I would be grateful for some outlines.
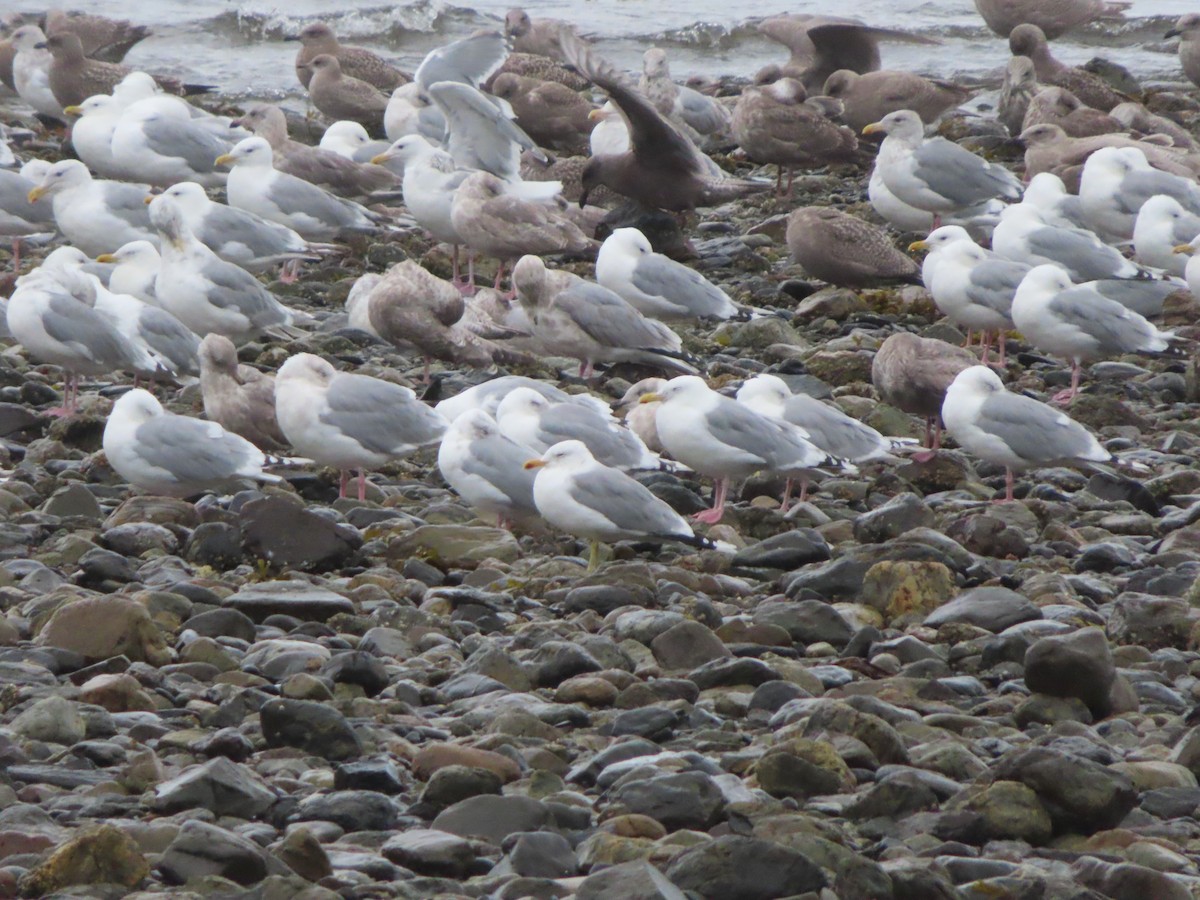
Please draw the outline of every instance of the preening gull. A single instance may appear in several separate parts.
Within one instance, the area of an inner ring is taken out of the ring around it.
[[[843,68],[832,73],[825,82],[822,93],[826,96],[837,98],[844,106],[843,121],[857,131],[893,112],[911,109],[923,122],[934,122],[941,114],[962,104],[970,97],[970,91],[951,82],[926,78],[911,72],[884,70],[861,74]]]
[[[635,362],[677,371],[694,372],[694,367],[684,360],[679,336],[663,323],[647,318],[613,291],[564,272],[548,271],[540,257],[528,255],[519,260],[513,271],[513,285],[534,326],[534,336],[550,353],[570,356],[580,360],[580,376],[589,378],[597,362]]]
[[[1021,195],[1020,181],[1003,166],[988,162],[960,146],[940,137],[925,140],[922,120],[912,110],[901,110],[889,114],[878,122],[867,125],[863,130],[864,135],[879,132],[886,133],[875,164],[889,190],[907,204],[939,215],[956,212],[995,198],[1018,200]]]
[[[1186,258],[1174,251],[1177,246],[1191,243],[1200,233],[1200,217],[1188,211],[1174,198],[1164,195],[1155,195],[1142,204],[1136,218],[1133,233],[1133,242],[1136,258],[1144,265],[1164,270],[1173,275],[1183,276],[1186,266]]]
[[[657,392],[667,383],[666,379],[659,377],[650,377],[634,383],[614,405],[615,409],[622,414],[627,428],[639,437],[648,448],[656,453],[662,453],[664,449],[657,431],[656,416],[662,401],[653,400],[645,403],[641,402],[643,396]]]
[[[34,202],[45,196],[50,196],[56,224],[68,242],[90,256],[116,251],[123,244],[136,240],[145,240],[158,244],[157,235],[150,223],[145,201],[148,187],[124,182],[93,179],[86,166],[78,160],[64,160],[53,165],[46,173],[40,184],[29,193],[29,201]]]
[[[522,150],[537,150],[534,142],[512,119],[509,113],[473,86],[453,81],[434,83],[426,90],[445,116],[447,128],[446,148],[458,166],[488,172],[504,180],[519,180],[520,158]]]
[[[182,375],[193,376],[199,373],[198,351],[200,338],[169,312],[145,302],[131,295],[112,292],[103,286],[94,275],[85,275],[91,282],[95,294],[94,309],[108,316],[128,344],[140,347],[151,360],[152,365],[133,369],[137,376],[153,379],[163,374],[176,378]]]
[[[480,512],[495,517],[499,527],[509,527],[515,522],[528,520],[538,513],[533,496],[535,473],[523,466],[539,452],[517,442],[504,434],[491,416],[480,408],[466,411],[449,424],[442,438],[438,453],[438,468],[445,480],[467,503]]]
[[[1090,288],[1074,285],[1060,266],[1042,265],[1034,268],[1026,275],[1014,297],[1011,312],[1014,324],[1036,348],[1070,359],[1072,371],[1071,388],[1055,397],[1056,402],[1069,401],[1077,394],[1081,375],[1081,362],[1111,357],[1126,353],[1153,353],[1167,350],[1174,335],[1161,331],[1136,312]]]
[[[200,385],[206,417],[232,432],[248,440],[265,452],[283,451],[288,443],[279,428],[275,412],[275,382],[273,376],[246,365],[239,365],[234,343],[220,334],[209,334],[201,341],[199,349]]]
[[[1137,215],[1143,204],[1153,196],[1162,195],[1174,198],[1190,213],[1200,216],[1200,186],[1193,180],[1154,169],[1142,151],[1135,147],[1109,147],[1097,150],[1084,162],[1079,193],[1081,207],[1089,226],[1102,237],[1111,241],[1127,241],[1132,238]]]
[[[384,130],[389,141],[395,141],[407,135],[417,134],[431,141],[443,142],[446,132],[445,117],[424,92],[420,85],[414,82],[396,88],[392,93],[384,117]]]
[[[505,375],[486,381],[438,403],[434,408],[450,422],[469,410],[478,408],[494,418],[500,402],[511,391],[519,387],[530,388],[552,402],[571,402],[588,406],[604,414],[609,414],[608,405],[588,394],[569,394],[546,382],[524,376]]]
[[[958,374],[946,392],[942,413],[948,431],[963,449],[983,459],[1006,466],[1006,501],[1013,501],[1013,472],[1042,466],[1093,462],[1114,463],[1115,459],[1084,427],[1058,410],[1028,397],[1007,391],[996,373],[984,366],[973,366]]]
[[[622,472],[599,463],[581,441],[569,440],[554,445],[539,458],[526,461],[525,466],[539,469],[534,485],[533,496],[539,514],[552,525],[573,535],[590,541],[589,571],[594,570],[599,562],[599,543],[624,540],[677,541],[703,547],[706,542],[696,536],[688,523],[665,502],[657,497],[646,487]]]
[[[498,32],[481,31],[462,39],[434,49],[428,53],[415,73],[415,81],[425,90],[438,83],[455,82],[477,88],[498,71],[510,51],[505,37]]]
[[[313,58],[307,65],[313,74],[308,86],[310,100],[319,112],[331,121],[348,120],[360,123],[372,133],[378,135],[383,135],[383,117],[388,101],[387,95],[369,83],[344,73],[336,57],[325,53]]]
[[[183,215],[172,198],[160,195],[149,204],[151,220],[160,233],[161,264],[155,282],[156,302],[201,337],[213,332],[225,335],[235,340],[246,340],[278,326],[292,325],[294,312],[284,306],[251,275],[239,266],[226,262],[197,240],[185,223]]]
[[[1017,204],[1004,209],[992,236],[993,251],[1004,257],[1033,266],[1054,263],[1065,269],[1072,280],[1078,282],[1097,279],[1137,277],[1141,270],[1114,248],[1104,243],[1092,231],[1046,224],[1039,210],[1026,204]]]
[[[96,256],[96,262],[114,264],[109,280],[109,289],[117,293],[129,294],[147,303],[157,305],[155,284],[161,263],[161,258],[156,245],[144,240],[137,240],[123,245],[114,252]]]
[[[1024,130],[1024,119],[1030,103],[1040,87],[1037,83],[1035,70],[1032,62],[1028,57],[1014,56],[1008,61],[997,106],[998,117],[1011,136],[1016,137]]]
[[[218,187],[225,183],[228,174],[215,168],[215,159],[230,149],[230,141],[217,135],[200,120],[191,118],[188,108],[175,97],[162,96],[142,99],[124,111],[111,132],[111,151],[114,165],[127,175],[160,187],[166,187],[181,181],[193,181],[208,187]]]
[[[295,59],[296,78],[308,89],[313,74],[308,65],[315,57],[325,54],[335,57],[344,73],[367,82],[380,90],[389,91],[409,81],[408,76],[368,49],[341,45],[332,28],[322,21],[308,24],[298,35],[284,39],[302,43]]]
[[[296,450],[319,464],[337,468],[342,471],[339,496],[345,497],[349,469],[359,471],[358,500],[365,500],[365,469],[375,468],[439,442],[446,426],[444,418],[420,401],[410,389],[370,376],[338,372],[331,364],[312,354],[302,353],[289,358],[279,369],[275,384],[277,421],[284,435]]]
[[[792,260],[800,264],[809,276],[840,286],[859,287],[872,286],[881,281],[896,280],[912,283],[919,283],[917,264],[893,245],[889,236],[879,228],[859,218],[830,207],[813,207],[796,208],[788,217],[786,240]]]
[[[658,468],[661,461],[635,434],[615,421],[608,415],[589,406],[568,401],[551,401],[531,388],[517,387],[506,395],[497,408],[496,421],[502,432],[510,438],[541,453],[553,445],[565,440],[578,440],[585,444],[594,457],[603,464],[624,470]]]
[[[109,464],[128,483],[154,494],[184,497],[230,485],[238,481],[281,482],[281,477],[262,471],[268,462],[262,451],[245,439],[222,428],[220,424],[170,413],[146,390],[134,389],[121,396],[116,402],[105,426],[102,444]]]
[[[659,391],[643,395],[641,402],[662,401],[655,420],[662,445],[674,459],[697,472],[714,477],[714,499],[712,508],[693,517],[700,521],[713,525],[722,518],[730,480],[742,479],[760,471],[791,477],[804,475],[821,466],[841,467],[843,463],[830,457],[806,438],[801,430],[786,422],[759,414],[734,399],[713,391],[698,376],[680,376],[672,379]],[[784,496],[785,509],[789,498]]]
[[[1186,13],[1178,19],[1170,30],[1165,34],[1164,38],[1180,36],[1179,57],[1184,74],[1194,84],[1200,86],[1200,13]]]
[[[604,287],[616,293],[645,315],[660,319],[706,317],[725,319],[738,315],[739,310],[726,293],[695,270],[654,251],[648,239],[636,228],[617,228],[602,244],[596,262],[596,280]]]
[[[886,339],[876,353],[872,363],[872,382],[883,401],[907,413],[923,417],[926,424],[925,444],[932,450],[939,449],[941,434],[940,412],[946,389],[960,371],[978,364],[976,357],[969,351],[938,339],[924,338],[905,332],[897,332]]]
[[[216,164],[233,166],[228,178],[226,189],[229,204],[291,228],[309,241],[328,241],[348,232],[375,231],[375,216],[362,206],[332,194],[317,185],[275,169],[271,145],[263,138],[257,136],[242,140],[228,153],[217,158]]]

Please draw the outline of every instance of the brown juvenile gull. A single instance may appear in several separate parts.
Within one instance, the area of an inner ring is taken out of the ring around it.
[[[13,62],[17,51],[12,42],[11,32],[20,26],[20,20],[9,14],[0,18],[0,35],[4,35],[0,40],[0,83],[4,84],[9,90],[16,91],[15,83],[13,75]]]
[[[518,125],[540,146],[565,152],[586,153],[587,139],[594,123],[589,117],[594,107],[587,99],[576,91],[554,82],[542,81],[509,73],[501,73],[492,82],[491,93],[507,101],[511,105]]]
[[[1194,13],[1187,13],[1179,18],[1174,25],[1163,37],[1168,38],[1178,36],[1182,38],[1179,49],[1180,62],[1186,77],[1195,84],[1200,86],[1200,14]]]
[[[580,360],[580,377],[590,377],[597,362],[633,362],[665,369],[693,373],[697,370],[683,359],[680,337],[662,322],[648,318],[614,292],[566,272],[547,270],[543,261],[535,255],[525,255],[513,269],[513,285],[533,324],[534,335],[550,354],[569,356]]]
[[[730,110],[723,103],[690,87],[678,85],[672,79],[665,51],[657,47],[652,47],[643,54],[643,72],[637,87],[660,113],[686,132],[688,128],[697,136],[718,135],[728,131],[730,123]]]
[[[1055,38],[1072,29],[1100,18],[1121,18],[1129,3],[1111,0],[975,0],[976,8],[990,29],[1001,37],[1006,37],[1018,26],[1024,23],[1030,23],[1040,28],[1048,38]]]
[[[1023,56],[1011,57],[1007,65],[997,107],[997,114],[999,119],[1013,137],[1021,133],[1026,112],[1033,96],[1040,90],[1032,60]]]
[[[1179,151],[1135,140],[1126,134],[1112,134],[1073,139],[1058,125],[1042,124],[1023,131],[1019,136],[1026,148],[1024,159],[1027,180],[1042,172],[1050,172],[1059,176],[1067,185],[1068,189],[1077,191],[1082,166],[1091,154],[1104,147],[1137,147],[1142,150],[1155,168],[1185,177],[1194,177],[1195,174]]]
[[[830,75],[837,70],[846,69],[862,74],[880,69],[879,42],[884,40],[920,44],[939,44],[937,40],[897,30],[873,27],[856,20],[837,17],[803,14],[773,16],[759,23],[758,30],[767,37],[789,48],[791,55],[785,69],[794,71],[810,92],[819,92]]]
[[[302,45],[296,55],[295,66],[297,78],[308,89],[314,72],[307,66],[318,55],[330,55],[335,57],[346,75],[367,82],[382,91],[391,92],[394,88],[410,81],[410,77],[371,51],[361,48],[341,45],[331,27],[321,21],[307,25],[297,36],[284,38],[289,41],[299,41]]]
[[[322,53],[306,63],[313,74],[308,86],[309,96],[314,106],[325,116],[336,121],[345,120],[360,122],[373,136],[383,135],[383,116],[388,104],[388,96],[366,81],[344,74],[336,57]]]
[[[212,332],[201,341],[199,353],[200,371],[200,385],[206,417],[228,430],[250,441],[265,452],[279,452],[287,448],[287,442],[276,421],[274,396],[275,386],[273,376],[246,365],[239,364],[235,344],[225,336]]]
[[[493,79],[500,74],[509,73],[558,83],[576,91],[586,90],[590,84],[576,72],[557,61],[548,57],[529,53],[514,52],[509,54]]]
[[[534,21],[523,9],[513,8],[507,12],[505,19],[504,34],[511,42],[512,48],[515,52],[543,56],[559,61],[566,61],[561,46],[561,36],[566,33],[576,36],[575,26],[561,20],[550,18],[540,18]]]
[[[906,109],[916,112],[924,123],[933,122],[943,113],[960,105],[969,98],[971,91],[947,81],[926,78],[914,73],[891,70],[883,70],[860,74],[843,68],[831,74],[824,84],[823,94],[841,100],[844,107],[842,118],[850,127],[858,130],[894,111]]]
[[[1113,89],[1101,78],[1080,68],[1070,67],[1054,58],[1049,49],[1045,34],[1037,25],[1022,24],[1015,27],[1009,35],[1009,46],[1013,55],[1026,56],[1033,61],[1038,81],[1044,84],[1066,88],[1087,105],[1106,113],[1118,104],[1129,99]]]
[[[946,390],[960,371],[979,364],[977,358],[967,350],[937,339],[924,338],[905,332],[899,332],[887,338],[876,353],[872,363],[871,380],[882,400],[906,413],[923,417],[926,422],[925,445],[934,451],[940,447],[941,431],[940,414]]]
[[[920,283],[919,267],[916,262],[896,248],[883,230],[856,217],[830,207],[802,207],[789,214],[786,237],[792,260],[801,265],[809,276],[840,286],[863,287],[890,280]]]
[[[731,126],[732,137],[751,160],[763,164],[774,163],[778,170],[776,185],[777,193],[782,193],[782,178],[785,167],[788,174],[787,194],[791,195],[794,166],[816,167],[831,162],[851,162],[857,158],[858,143],[855,131],[831,120],[818,102],[806,102],[804,87],[796,79],[784,78],[766,86],[744,88],[734,109]]]
[[[1146,135],[1164,135],[1170,139],[1173,147],[1185,150],[1195,150],[1195,142],[1187,130],[1168,118],[1150,112],[1143,104],[1131,101],[1120,104],[1108,113],[1127,130],[1135,130]]]
[[[49,72],[50,87],[59,103],[65,107],[82,104],[88,97],[99,94],[111,94],[116,86],[134,70],[126,66],[87,58],[78,37],[74,33],[66,32],[47,37],[45,44],[53,56]],[[165,92],[175,94],[202,93],[212,89],[206,86],[187,85],[169,76],[155,75],[154,79]]]
[[[738,179],[713,178],[702,153],[682,134],[659,114],[652,104],[625,83],[623,76],[608,62],[592,52],[588,46],[572,35],[564,34],[561,39],[564,52],[577,69],[608,94],[627,120],[631,145],[625,153],[593,156],[584,171],[582,205],[591,189],[602,184],[649,207],[680,211],[719,204],[751,193],[770,189],[771,185]]]
[[[288,137],[286,117],[278,107],[268,104],[258,104],[251,107],[235,123],[268,141],[272,149],[274,165],[277,170],[323,187],[343,198],[361,198],[377,191],[393,188],[396,181],[395,174],[380,166],[358,163],[330,151],[292,140]]]
[[[90,58],[119,64],[132,47],[150,35],[150,29],[142,25],[135,25],[128,20],[120,20],[74,11],[69,12],[59,9],[47,10],[42,28],[47,35],[70,32],[78,36],[85,55]]]
[[[451,219],[454,229],[471,250],[500,259],[494,286],[498,289],[502,279],[505,262],[525,254],[579,253],[597,247],[596,242],[590,239],[559,210],[549,204],[525,200],[507,193],[504,182],[487,172],[476,172],[461,183],[455,192],[451,210]]]
[[[1031,100],[1022,124],[1022,130],[1044,123],[1057,124],[1071,137],[1082,137],[1123,132],[1124,125],[1112,116],[1085,105],[1073,94],[1064,88],[1050,86],[1042,88]]]

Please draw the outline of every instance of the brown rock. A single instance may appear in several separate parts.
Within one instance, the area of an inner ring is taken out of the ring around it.
[[[412,769],[417,778],[427,782],[434,772],[446,766],[455,765],[488,770],[498,775],[506,782],[520,778],[520,770],[514,761],[499,753],[451,743],[435,743],[424,748],[413,758]]]
[[[111,712],[153,711],[158,708],[149,694],[142,689],[140,683],[131,675],[125,673],[97,675],[86,682],[80,687],[80,701],[98,705]]]
[[[74,885],[115,884],[133,888],[149,875],[149,866],[134,840],[123,831],[113,825],[104,824],[84,829],[59,847],[42,863],[21,879],[20,888],[22,895],[29,897],[43,896]]]
[[[85,597],[65,604],[55,611],[36,637],[37,644],[70,650],[95,661],[123,655],[134,661],[142,661],[157,666],[170,662],[171,658],[162,635],[153,623],[146,608],[134,601],[114,596]]]

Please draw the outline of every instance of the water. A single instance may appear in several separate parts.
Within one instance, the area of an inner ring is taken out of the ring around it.
[[[324,0],[88,0],[87,11],[149,23],[155,33],[132,50],[125,62],[137,68],[186,75],[190,80],[217,85],[230,98],[301,102],[303,96],[291,66],[297,45],[281,40],[315,19],[329,22],[344,42],[367,46],[412,70],[430,49],[480,28],[498,28],[514,0],[482,0],[470,8],[436,0],[394,4],[364,0],[344,0],[336,5]],[[524,5],[531,16],[552,16],[577,23],[607,57],[629,70],[640,71],[642,51],[655,44],[667,49],[676,80],[692,75],[749,75],[768,62],[784,62],[788,51],[758,34],[743,4],[702,0],[551,0]],[[1007,42],[988,32],[970,0],[857,0],[835,10],[878,26],[918,32],[944,41],[939,47],[885,43],[882,48],[883,66],[942,77],[996,81],[1009,56]],[[1194,9],[1194,0],[1134,0],[1124,23],[1102,23],[1079,30],[1053,43],[1055,54],[1068,63],[1082,63],[1099,53],[1126,66],[1139,78],[1150,81],[1182,79],[1173,45],[1161,37],[1177,17]],[[783,8],[762,7],[762,15],[829,11],[829,4],[808,0],[792,0]]]

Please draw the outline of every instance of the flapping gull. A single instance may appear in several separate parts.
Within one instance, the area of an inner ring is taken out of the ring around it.
[[[129,241],[148,240],[157,245],[157,236],[150,224],[144,199],[148,189],[145,185],[93,179],[84,164],[76,160],[63,160],[50,168],[39,185],[28,194],[31,202],[47,195],[51,198],[55,221],[59,229],[70,243],[90,256],[113,251]]]
[[[672,79],[666,53],[662,48],[653,47],[643,53],[643,72],[637,88],[655,107],[660,113],[685,130],[690,129],[693,134],[703,136],[719,134],[728,130],[730,123],[730,110],[717,100],[688,87],[678,85]]]
[[[1006,208],[993,232],[992,244],[995,252],[1009,259],[1035,266],[1047,263],[1055,263],[1064,268],[1074,282],[1107,278],[1126,278],[1139,276],[1139,268],[1120,254],[1116,249],[1105,244],[1092,232],[1079,229],[1047,225],[1036,208],[1023,203]]]
[[[1071,388],[1055,397],[1055,401],[1070,401],[1077,394],[1081,375],[1081,363],[1128,353],[1153,353],[1167,350],[1174,335],[1160,330],[1136,312],[1094,290],[1073,284],[1061,267],[1052,264],[1034,267],[1025,277],[1014,296],[1011,313],[1014,324],[1029,341],[1040,350],[1070,359],[1072,371]]]
[[[981,360],[986,365],[992,337],[997,341],[1001,368],[1006,364],[1004,333],[1012,327],[1011,311],[1013,295],[1030,269],[1026,264],[996,257],[976,244],[964,232],[941,244],[942,233],[955,226],[944,226],[931,233],[927,239],[910,245],[910,250],[933,249],[923,265],[923,279],[936,305],[953,323],[967,329],[969,345],[971,332],[980,330],[984,352]]]
[[[1168,38],[1178,36],[1182,38],[1179,48],[1179,59],[1185,76],[1194,84],[1200,86],[1200,14],[1194,13],[1186,13],[1177,20],[1174,25],[1163,37]]]
[[[158,305],[155,290],[155,283],[161,263],[161,258],[156,246],[148,241],[140,240],[127,243],[112,253],[99,254],[96,258],[97,262],[115,264],[109,278],[109,289],[117,293],[129,294],[147,303]]]
[[[1087,105],[1106,113],[1127,98],[1113,89],[1099,76],[1080,68],[1069,67],[1053,57],[1048,46],[1045,33],[1036,24],[1022,23],[1015,26],[1008,35],[1010,49],[1013,55],[1027,56],[1033,61],[1039,83],[1066,88]]]
[[[53,63],[53,56],[45,47],[45,36],[36,25],[24,25],[14,31],[11,39],[15,54],[13,60],[13,77],[14,87],[21,99],[38,113],[49,118],[65,122],[64,104],[57,99],[50,83],[50,69]]]
[[[114,165],[127,175],[160,187],[166,187],[180,181],[193,181],[208,187],[217,187],[225,183],[228,174],[215,168],[214,160],[232,147],[228,138],[219,137],[199,120],[193,119],[178,98],[163,96],[140,100],[122,113],[112,132],[111,149]]]
[[[489,172],[504,180],[519,180],[520,158],[521,151],[537,148],[531,138],[514,122],[508,114],[472,85],[451,81],[433,83],[426,91],[442,111],[447,123],[447,150],[459,166]]]
[[[1174,198],[1190,213],[1200,216],[1200,187],[1195,181],[1152,168],[1144,153],[1136,147],[1101,148],[1088,157],[1081,176],[1079,196],[1083,213],[1090,227],[1106,240],[1126,241],[1132,238],[1136,216],[1142,205],[1153,196],[1162,195]]]
[[[283,434],[297,451],[318,463],[342,470],[339,496],[345,496],[348,470],[357,470],[359,475],[358,499],[365,500],[365,471],[438,443],[447,423],[407,388],[370,376],[337,372],[332,365],[315,355],[304,353],[291,357],[281,366],[276,379],[276,416]]]
[[[494,419],[499,404],[508,393],[518,387],[530,388],[552,402],[569,402],[581,404],[605,414],[609,413],[608,405],[588,394],[568,394],[546,382],[524,376],[506,375],[486,381],[438,403],[435,409],[451,422],[468,410],[481,409]]]
[[[507,393],[497,408],[496,421],[503,433],[518,443],[533,448],[538,454],[564,440],[580,440],[602,464],[625,470],[657,468],[661,461],[637,436],[605,414],[589,406],[568,401],[554,402],[528,387],[518,387]]]
[[[418,134],[431,141],[443,142],[446,132],[445,117],[432,102],[419,84],[415,82],[395,88],[391,96],[384,116],[384,127],[388,140],[395,141],[409,134]]]
[[[291,228],[309,241],[328,241],[348,232],[375,230],[375,216],[364,207],[334,195],[316,185],[274,169],[271,145],[262,137],[251,137],[239,142],[231,152],[217,158],[217,163],[233,165],[226,187],[229,204]]]
[[[1013,472],[1042,466],[1092,462],[1115,463],[1115,458],[1082,426],[1058,410],[1025,396],[1008,392],[996,373],[984,366],[973,366],[960,373],[947,390],[942,411],[947,430],[964,449],[978,457],[1006,467],[1006,501],[1013,501]]]
[[[68,116],[78,116],[71,129],[71,142],[77,156],[94,172],[102,177],[120,179],[127,174],[123,166],[119,165],[112,152],[112,135],[125,109],[112,96],[102,94],[90,97],[78,106],[69,106],[64,111]]]
[[[646,237],[637,228],[618,228],[601,245],[596,264],[596,279],[603,286],[616,293],[645,315],[660,319],[705,317],[725,319],[738,315],[739,310],[726,293],[695,270],[654,251]]]
[[[295,57],[295,69],[297,77],[306,89],[314,75],[308,64],[316,57],[324,54],[335,57],[346,74],[369,83],[379,90],[389,91],[409,80],[408,76],[378,55],[364,48],[341,45],[331,27],[324,22],[315,22],[304,27],[298,35],[284,39],[298,41],[302,44]]]
[[[388,96],[371,84],[343,73],[336,57],[322,53],[314,58],[307,64],[313,74],[308,86],[310,100],[319,112],[329,120],[348,120],[359,122],[372,133],[381,136],[383,132],[383,116],[387,106]]]
[[[591,542],[589,570],[595,569],[599,561],[599,543],[623,540],[678,541],[699,546],[704,543],[681,516],[643,485],[624,473],[599,463],[581,441],[568,440],[550,447],[542,457],[528,461],[525,465],[539,470],[534,486],[534,500],[540,515],[555,527]]]
[[[695,368],[682,359],[681,340],[666,324],[648,318],[612,291],[567,273],[549,272],[538,256],[526,255],[519,260],[513,271],[513,285],[534,326],[534,335],[549,352],[580,359],[580,376],[589,377],[596,363],[629,361],[677,371],[694,372]]]
[[[659,391],[643,395],[642,402],[662,401],[655,420],[659,436],[666,450],[676,460],[697,472],[714,477],[714,500],[712,508],[693,517],[710,525],[721,520],[730,480],[742,479],[760,471],[791,477],[803,475],[821,466],[839,467],[842,463],[833,459],[810,442],[798,428],[784,421],[763,416],[735,400],[712,391],[700,377],[682,376],[672,379]]]
[[[426,92],[436,83],[451,82],[477,87],[498,70],[510,51],[504,36],[497,32],[481,31],[468,37],[435,49],[427,55],[415,73],[415,80]]]
[[[199,349],[200,385],[206,417],[228,430],[245,438],[265,452],[277,452],[286,448],[287,442],[276,421],[274,376],[239,363],[234,343],[222,335],[209,333],[201,342]]]
[[[789,215],[786,237],[792,260],[800,264],[808,275],[836,285],[858,287],[873,285],[881,281],[898,280],[916,284],[919,280],[917,264],[897,249],[881,229],[859,218],[830,207],[813,207],[798,208]]]
[[[897,332],[887,338],[876,353],[872,363],[872,382],[880,396],[885,402],[907,413],[923,417],[926,422],[926,445],[935,451],[940,446],[941,430],[940,413],[946,389],[960,371],[978,363],[976,357],[967,350],[937,339],[923,338],[904,332]]]
[[[290,326],[294,317],[293,311],[283,305],[250,274],[239,266],[224,261],[196,238],[186,224],[182,213],[173,199],[160,194],[149,206],[151,221],[160,233],[161,265],[154,285],[157,302],[200,336],[215,332],[237,340],[246,340],[277,326]]]
[[[909,205],[932,212],[936,215],[955,212],[996,198],[1015,200],[1021,196],[1020,181],[1000,165],[987,162],[969,151],[943,138],[925,139],[923,125],[919,117],[910,110],[899,110],[864,128],[863,133],[885,132],[886,136],[880,148],[876,164],[887,187],[899,198]]]
[[[266,270],[276,265],[293,260],[316,259],[315,252],[325,246],[314,247],[299,234],[286,226],[265,219],[247,210],[212,201],[198,183],[188,181],[171,186],[163,193],[178,206],[185,223],[199,241],[207,246],[221,258],[254,272]]]
[[[229,432],[216,423],[170,413],[146,390],[136,389],[124,394],[115,404],[104,429],[103,448],[110,465],[126,482],[154,494],[183,497],[228,486],[245,479],[262,482],[280,482],[280,477],[262,471],[268,461],[263,453],[247,440]]]
[[[1154,195],[1143,204],[1136,218],[1133,233],[1133,242],[1136,258],[1144,265],[1164,270],[1179,277],[1185,273],[1186,257],[1174,251],[1177,246],[1191,243],[1200,233],[1200,217],[1188,211],[1174,198],[1164,195]]]
[[[438,468],[445,480],[467,503],[480,512],[495,517],[500,527],[508,527],[513,523],[530,519],[538,512],[533,498],[534,472],[524,468],[524,464],[539,452],[507,437],[488,413],[478,408],[466,411],[449,424],[442,438],[438,454]]]
[[[822,93],[841,101],[844,109],[841,119],[853,129],[859,130],[893,112],[906,109],[915,112],[923,122],[934,122],[941,114],[962,104],[969,98],[970,92],[962,87],[947,81],[929,79],[911,72],[884,70],[860,74],[843,68],[832,73],[825,82]]]

